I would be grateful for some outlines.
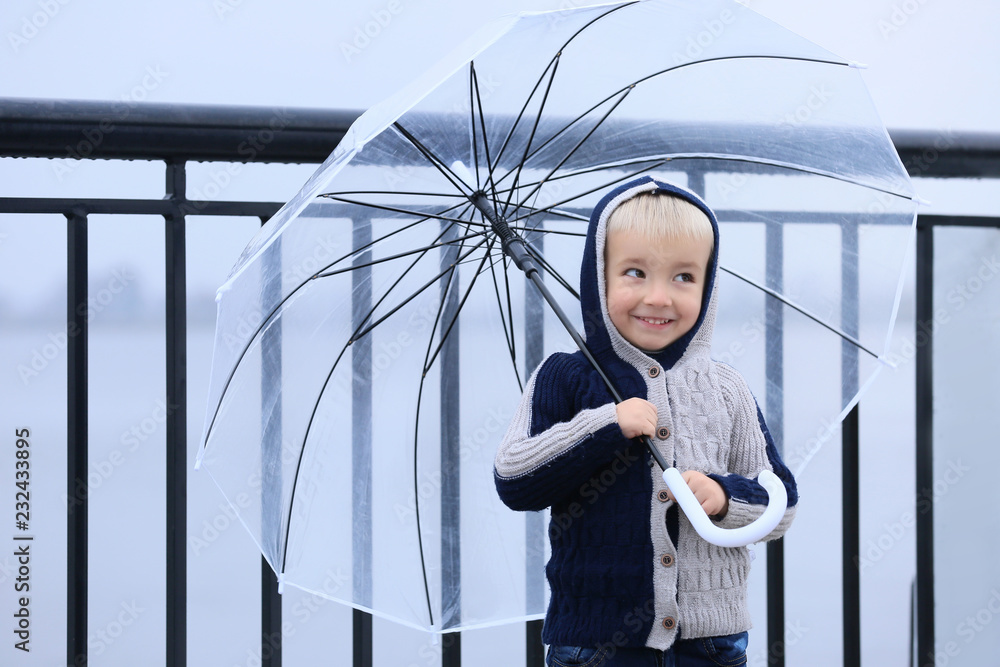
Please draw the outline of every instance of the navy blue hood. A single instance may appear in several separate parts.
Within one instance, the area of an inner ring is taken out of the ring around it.
[[[714,246],[707,274],[699,318],[690,331],[663,350],[653,353],[643,352],[666,370],[673,367],[689,349],[695,340],[710,347],[715,311],[715,287],[719,245],[718,224],[714,213],[697,195],[683,188],[644,176],[619,186],[605,195],[593,210],[590,220],[581,268],[580,293],[585,336],[588,347],[606,372],[613,377],[625,378],[637,375],[637,371],[620,357],[614,347],[631,346],[617,331],[611,323],[605,300],[604,252],[607,221],[613,211],[623,202],[641,193],[650,192],[664,192],[684,199],[704,212],[712,224],[714,239]],[[637,383],[626,380],[618,390],[625,396],[644,395],[645,385],[641,378],[636,377]]]

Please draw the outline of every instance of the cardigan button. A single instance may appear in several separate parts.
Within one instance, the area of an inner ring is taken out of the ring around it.
[[[652,366],[648,369],[648,373],[651,378],[656,378],[660,374],[660,370],[658,366]]]
[[[666,567],[671,567],[674,563],[674,557],[670,554],[664,554],[661,558],[661,564]]]
[[[673,630],[676,625],[676,620],[672,617],[665,617],[662,622],[663,627],[667,630]]]
[[[657,429],[657,437],[662,440],[668,438],[670,434],[670,430],[666,427],[661,427]]]
[[[669,496],[668,491],[664,490],[658,491],[657,497],[660,502],[666,502],[669,500]]]

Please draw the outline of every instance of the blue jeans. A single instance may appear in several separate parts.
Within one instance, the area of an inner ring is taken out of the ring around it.
[[[646,648],[622,648],[606,645],[595,648],[550,645],[546,657],[546,666],[551,667],[732,667],[747,665],[746,651],[749,633],[743,632],[732,635],[691,639],[678,639],[672,647],[665,652]]]

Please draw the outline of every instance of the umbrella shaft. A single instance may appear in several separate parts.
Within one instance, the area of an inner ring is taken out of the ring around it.
[[[482,191],[477,191],[470,196],[470,201],[489,221],[494,232],[501,241],[504,253],[511,258],[515,265],[530,278],[538,273],[538,269],[520,237],[510,228],[505,218],[496,212],[490,201]]]

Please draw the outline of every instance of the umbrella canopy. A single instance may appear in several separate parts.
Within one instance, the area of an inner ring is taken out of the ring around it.
[[[755,390],[776,440],[793,470],[803,467],[882,363],[898,304],[902,268],[915,216],[912,187],[856,69],[847,62],[731,1],[645,1],[508,17],[492,23],[410,87],[361,116],[329,159],[249,244],[219,292],[217,332],[205,431],[198,457],[243,520],[283,585],[293,585],[414,627],[446,632],[545,615],[546,530],[559,530],[570,517],[512,513],[501,505],[493,489],[492,459],[529,374],[548,353],[575,347],[558,319],[505,255],[489,218],[503,218],[524,240],[557,304],[584,330],[576,293],[588,214],[603,193],[642,172],[701,193],[720,218],[720,300],[715,339],[716,357],[737,365]]]

